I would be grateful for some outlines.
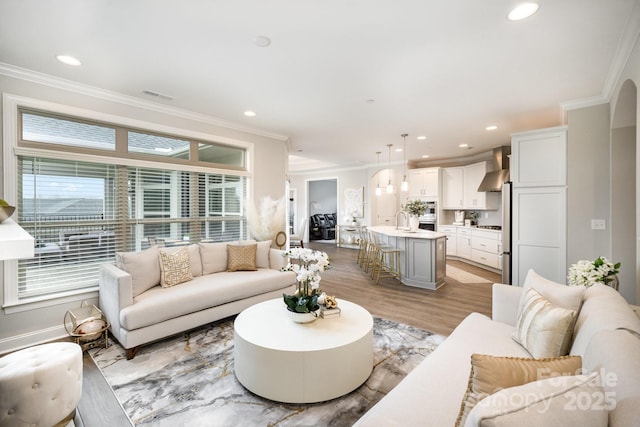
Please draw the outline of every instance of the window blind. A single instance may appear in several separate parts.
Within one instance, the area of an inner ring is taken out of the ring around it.
[[[100,263],[115,261],[115,252],[143,250],[153,244],[164,246],[175,246],[201,241],[232,241],[246,238],[245,201],[247,197],[247,177],[228,174],[209,174],[193,171],[179,171],[161,168],[149,168],[20,156],[19,161],[19,201],[20,223],[36,240],[35,258],[18,261],[18,299],[98,286]]]

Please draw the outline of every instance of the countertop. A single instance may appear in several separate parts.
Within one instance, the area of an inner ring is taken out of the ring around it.
[[[425,230],[420,229],[414,232],[412,232],[402,228],[398,229],[394,226],[370,226],[369,230],[388,236],[393,237],[399,237],[421,239],[432,239],[430,240],[446,237],[446,234]]]
[[[473,230],[490,231],[488,232],[500,233],[503,231],[501,230],[497,230],[493,229],[483,228],[475,226],[453,225],[455,224],[440,224],[439,227],[453,227],[466,229]]]

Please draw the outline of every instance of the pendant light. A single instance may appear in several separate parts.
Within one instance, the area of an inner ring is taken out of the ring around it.
[[[403,155],[404,173],[403,180],[401,186],[401,191],[404,192],[408,192],[409,188],[409,184],[407,178],[407,170],[406,149],[406,138],[409,134],[405,133],[400,136],[403,138]]]
[[[391,182],[391,165],[390,158],[391,148],[394,144],[387,144],[388,150],[388,164],[389,176],[388,183],[386,189],[387,193],[391,194],[395,191]]]
[[[376,152],[378,161],[377,181],[378,179],[377,186],[375,192],[376,196],[380,196],[382,194],[382,190],[380,186],[380,156],[381,152],[380,151]]]

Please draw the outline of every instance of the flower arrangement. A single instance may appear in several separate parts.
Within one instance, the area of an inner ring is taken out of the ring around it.
[[[419,216],[424,215],[426,212],[428,207],[427,203],[421,200],[417,199],[412,201],[408,199],[406,204],[402,206],[402,209],[412,215]]]
[[[290,311],[301,313],[313,313],[319,309],[318,299],[321,294],[319,287],[320,279],[321,281],[320,273],[328,269],[330,265],[330,258],[325,252],[313,250],[308,248],[293,248],[282,255],[289,258],[289,263],[281,270],[295,272],[297,276],[297,289],[293,295],[282,294],[284,301]]]
[[[602,283],[607,285],[615,279],[615,276],[619,271],[621,264],[620,262],[614,264],[606,259],[605,257],[599,256],[595,261],[581,260],[571,266],[567,277],[569,285],[589,287],[596,283]]]

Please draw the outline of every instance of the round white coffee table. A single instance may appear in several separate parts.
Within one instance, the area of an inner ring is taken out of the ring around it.
[[[276,401],[290,403],[308,403],[325,401],[347,394],[361,385],[371,374],[373,367],[373,319],[368,311],[356,304],[343,300],[337,300],[342,315],[329,318],[319,318],[312,323],[302,324],[292,322],[283,300],[279,298],[254,305],[241,312],[234,321],[234,353],[235,375],[242,385],[255,394]]]

